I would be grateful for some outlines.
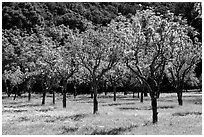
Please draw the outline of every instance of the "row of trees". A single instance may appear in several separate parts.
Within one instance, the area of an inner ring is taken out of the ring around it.
[[[53,25],[49,27],[35,25],[35,33],[30,34],[25,31],[15,29],[3,30],[2,37],[2,55],[3,77],[4,82],[9,79],[14,88],[24,82],[28,82],[30,86],[38,76],[42,81],[41,83],[44,88],[42,104],[45,103],[46,92],[50,91],[52,87],[59,85],[62,81],[63,101],[63,107],[66,107],[66,100],[67,84],[73,80],[81,83],[89,81],[93,90],[93,113],[97,113],[98,109],[98,103],[97,99],[99,83],[105,79],[109,79],[114,89],[114,100],[116,100],[116,85],[119,80],[125,80],[128,73],[135,76],[135,84],[144,86],[150,94],[153,117],[153,123],[157,123],[157,100],[159,96],[160,88],[164,75],[168,76],[169,80],[175,88],[178,96],[179,105],[182,105],[182,92],[185,80],[192,76],[195,66],[201,59],[201,43],[194,37],[190,37],[189,34],[196,36],[197,34],[194,28],[187,25],[187,21],[171,13],[167,13],[165,17],[156,14],[150,9],[141,11],[137,11],[134,16],[127,17],[120,15],[106,26],[95,26],[87,21],[87,29],[82,32],[77,29],[73,30],[68,27],[63,25],[57,26]]]

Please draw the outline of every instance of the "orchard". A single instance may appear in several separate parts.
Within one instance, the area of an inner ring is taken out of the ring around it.
[[[103,114],[107,114],[107,119],[115,121],[115,118],[111,119],[112,113],[118,116],[122,115],[118,111],[114,111],[114,108],[121,103],[121,100],[130,99],[122,102],[131,104],[130,100],[133,100],[134,107],[138,107],[133,112],[142,116],[144,107],[150,106],[144,110],[149,110],[148,114],[151,118],[150,124],[159,126],[164,121],[163,112],[160,105],[169,104],[164,100],[170,98],[173,102],[172,108],[177,107],[182,110],[188,103],[185,98],[193,89],[197,95],[201,95],[202,79],[201,74],[198,75],[196,71],[198,66],[202,59],[200,32],[189,24],[189,20],[185,19],[181,16],[169,11],[165,13],[159,13],[153,7],[143,8],[140,5],[134,14],[128,14],[120,13],[104,25],[97,24],[87,19],[83,18],[82,14],[71,18],[72,11],[71,10],[62,17],[57,9],[50,17],[45,18],[35,10],[36,3],[17,3],[12,6],[19,6],[19,10],[15,12],[20,18],[17,27],[9,27],[8,23],[12,23],[7,16],[14,16],[15,11],[11,5],[5,3],[3,6],[3,14],[3,23],[2,38],[2,95],[3,105],[2,109],[3,117],[10,111],[6,107],[22,108],[18,105],[32,106],[26,108],[25,112],[44,107],[49,109],[44,112],[54,111],[54,117],[59,117],[57,109],[60,115],[62,111],[74,114],[80,118],[86,115],[77,115],[78,111],[82,112],[84,105],[84,112],[88,113],[89,117],[94,119],[103,117]],[[98,132],[99,128],[90,133],[92,129],[87,130],[88,133],[81,131],[79,127],[75,128],[69,128],[65,134],[122,134],[122,131],[126,132],[139,126],[135,123],[125,129],[121,128],[106,133],[107,128]],[[199,3],[195,3],[193,14],[196,12],[200,13]],[[3,121],[3,134],[9,134],[8,132],[4,132],[6,121]],[[56,6],[47,4],[49,10]],[[27,28],[23,29],[22,23],[27,23]],[[113,103],[104,109],[105,103]],[[88,104],[77,104],[89,100]],[[195,110],[195,114],[200,114],[199,110]],[[44,132],[40,133],[30,132],[34,134],[44,134]],[[202,18],[199,13],[196,18]],[[177,114],[177,108],[174,112],[174,116]],[[23,111],[17,109],[15,113]],[[84,21],[79,22],[79,17]],[[74,25],[69,25],[72,20]],[[123,109],[124,113],[130,112]],[[129,134],[137,134],[134,131]],[[27,132],[23,133],[18,134],[29,134]],[[138,93],[137,98],[134,93]],[[161,122],[160,119],[160,110],[161,112]],[[131,120],[135,121],[134,116]],[[66,21],[70,23],[61,23]],[[27,10],[28,6],[31,11]],[[54,22],[46,22],[50,20]],[[58,134],[54,132],[52,134]]]

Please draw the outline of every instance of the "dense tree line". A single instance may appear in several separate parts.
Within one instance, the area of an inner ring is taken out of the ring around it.
[[[78,3],[70,2],[63,2],[59,3],[57,2],[53,2],[19,3],[15,3],[5,2],[2,4],[3,16],[2,14],[3,25],[2,29],[8,29],[16,26],[17,28],[30,30],[32,28],[36,25],[40,25],[44,24],[49,26],[53,24],[58,25],[62,24],[67,25],[72,29],[76,28],[82,31],[86,29],[87,25],[84,20],[89,21],[96,25],[98,24],[103,25],[107,25],[114,18],[120,13],[126,16],[135,14],[137,10],[144,10],[150,7],[152,7],[154,11],[158,14],[165,15],[169,10],[176,15],[182,15],[183,18],[187,19],[187,23],[195,28],[200,34],[200,39],[202,35],[202,26],[201,7],[201,3],[185,2],[178,2],[174,3],[168,2],[126,2],[122,3],[118,2],[99,2],[101,3],[93,2],[83,2],[85,3],[77,2]]]
[[[180,3],[3,3],[3,8],[2,17],[3,21],[2,42],[2,77],[4,90],[9,96],[13,91],[15,94],[14,99],[21,93],[23,88],[28,94],[28,100],[30,101],[32,92],[37,91],[43,94],[42,101],[42,105],[45,104],[46,93],[53,93],[53,105],[55,102],[55,92],[60,91],[63,96],[63,107],[66,108],[66,96],[68,91],[73,93],[75,98],[78,92],[87,93],[87,91],[80,91],[80,89],[87,89],[93,99],[93,113],[97,113],[98,109],[98,92],[107,92],[110,86],[114,94],[114,100],[115,102],[118,89],[123,91],[125,95],[128,90],[133,92],[133,97],[135,90],[141,93],[141,102],[143,102],[143,94],[149,93],[151,101],[153,116],[153,123],[157,123],[157,101],[161,91],[165,89],[165,86],[169,86],[177,93],[179,105],[182,105],[182,92],[186,84],[190,83],[197,86],[201,85],[201,75],[198,65],[201,59],[201,31],[192,24],[197,18],[201,19],[199,3],[184,3],[184,9],[190,7],[191,10],[189,14],[179,8]],[[177,16],[177,12],[182,14]]]

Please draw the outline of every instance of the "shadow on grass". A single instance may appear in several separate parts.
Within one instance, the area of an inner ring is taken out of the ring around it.
[[[36,111],[43,112],[53,111],[55,108],[45,108],[41,109],[37,109]]]
[[[76,101],[78,103],[87,103],[94,102],[92,100],[88,99],[76,98],[78,99],[74,99],[71,101]]]
[[[56,116],[58,117],[54,116],[53,117],[51,116],[45,116],[47,119],[44,121],[46,122],[50,123],[48,122],[54,122],[61,121],[62,122],[66,120],[67,119],[69,119],[69,116]]]
[[[172,99],[167,99],[163,97],[164,98],[160,97],[159,100],[159,102],[174,102],[176,100]]]
[[[161,109],[172,109],[176,107],[177,106],[159,106],[156,108]]]
[[[199,97],[198,95],[186,95],[184,94],[183,97],[185,97],[186,98],[187,97],[187,98],[196,98]],[[201,96],[200,96],[201,97]]]
[[[195,102],[194,104],[202,105],[202,102]]]
[[[3,112],[14,113],[15,113],[18,112],[16,113],[21,112],[26,112],[28,110],[15,110],[9,109],[11,110],[3,110]]]
[[[121,107],[117,109],[121,110],[125,110],[123,111],[128,110],[151,110],[151,108],[147,107],[143,107],[139,108],[135,107]]]
[[[136,97],[134,98],[120,98],[121,100],[130,101],[140,102],[140,99]],[[151,99],[147,98],[144,98],[143,101],[149,101]]]
[[[104,104],[101,106],[113,106],[126,105],[132,105],[137,103],[113,103],[111,104]]]
[[[3,94],[2,99],[13,99],[14,98],[14,94],[13,93],[10,97],[4,95]],[[22,95],[20,96],[15,97],[18,99],[27,98],[29,97],[26,95]]]
[[[51,122],[55,122],[59,121],[62,122],[68,119],[75,121],[78,121],[88,116],[90,114],[75,114],[77,115],[67,116],[59,116],[55,117],[57,116],[52,117],[50,116],[46,116],[46,118],[45,122],[49,122],[47,123]]]
[[[75,121],[78,121],[88,116],[90,114],[75,114],[77,115],[73,115],[69,117],[71,119]]]
[[[104,130],[106,129],[99,130],[97,129],[92,132],[91,135],[119,135],[126,131],[132,131],[130,130],[139,126],[137,125],[133,125],[126,127],[121,127],[115,128],[108,130]]]
[[[8,101],[7,103],[7,101],[2,104],[4,104],[17,105],[25,102],[21,101],[15,101],[11,100],[13,101],[11,102]]]
[[[6,99],[10,97],[2,95],[2,99]]]
[[[202,104],[202,97],[192,98],[188,97],[186,98],[185,96],[183,100],[186,102],[192,103],[195,104]]]
[[[194,115],[202,115],[202,113],[200,112],[176,112],[178,113],[173,113],[172,116],[181,116]]]
[[[150,107],[140,107],[142,108],[134,107],[121,107],[117,109],[124,110],[152,110],[152,108]],[[171,109],[175,108],[175,106],[158,106],[157,109]]]
[[[29,121],[30,119],[26,116],[22,117],[20,117],[18,118],[18,122],[20,122]]]
[[[93,103],[93,100],[85,101],[77,100],[80,101],[76,103]],[[98,101],[99,104],[104,103],[108,103],[104,101],[98,100]]]
[[[23,104],[21,105],[12,105],[14,106],[8,105],[9,106],[5,105],[4,107],[11,108],[16,108],[29,107],[34,107],[41,106],[41,104]],[[19,104],[17,103],[16,103],[14,104]]]
[[[70,127],[65,126],[61,127],[62,131],[61,134],[67,134],[68,133],[77,131],[79,129],[76,127]]]
[[[108,94],[110,95],[99,95],[98,99],[99,98],[110,99],[114,98],[113,94]],[[126,95],[128,96],[117,94],[117,97],[115,97],[119,99],[124,98],[130,98],[130,96]]]

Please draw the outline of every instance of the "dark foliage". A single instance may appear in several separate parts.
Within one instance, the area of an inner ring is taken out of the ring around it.
[[[194,27],[201,32],[202,24],[202,20],[197,18],[198,12],[194,10],[194,4],[196,3],[190,2],[184,2],[186,3],[180,2],[175,3],[169,2],[122,2],[124,3],[116,2],[76,2],[78,3],[72,2],[23,2],[25,3],[19,2],[4,2],[2,5],[2,11],[3,29],[7,29],[11,28],[15,26],[18,28],[30,30],[32,28],[36,25],[49,25],[53,24],[58,25],[62,24],[67,25],[72,29],[76,28],[82,30],[84,30],[86,26],[83,20],[86,19],[91,22],[95,24],[106,25],[115,17],[120,13],[123,15],[135,14],[137,10],[142,10],[151,7],[158,13],[165,15],[168,10],[172,12],[176,15],[181,15],[187,19],[188,23]]]

